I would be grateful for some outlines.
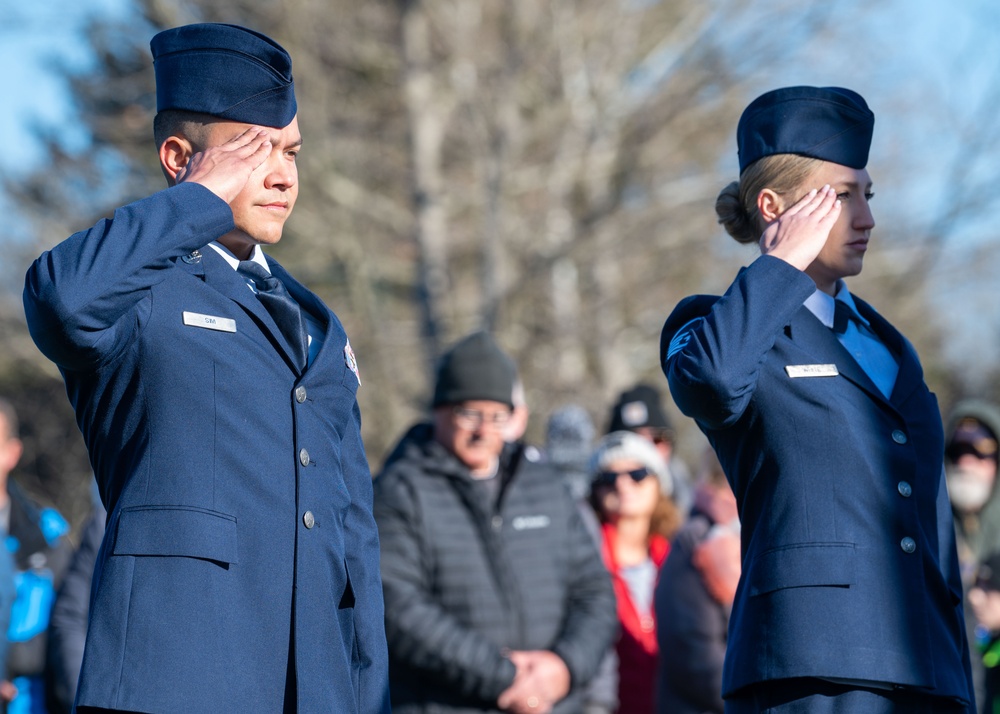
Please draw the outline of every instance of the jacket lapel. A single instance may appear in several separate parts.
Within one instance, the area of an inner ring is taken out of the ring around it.
[[[789,336],[798,347],[814,356],[818,363],[826,363],[833,361],[841,375],[881,402],[888,403],[886,398],[847,350],[843,346],[831,329],[827,327],[804,306],[797,311],[789,325]]]
[[[247,285],[245,280],[212,247],[206,247],[202,252],[203,258],[201,262],[205,283],[240,305],[258,324],[276,346],[287,363],[297,374],[302,374],[293,356],[293,352],[271,316]]]
[[[278,263],[267,255],[266,257],[271,273],[283,283],[285,287],[302,309],[323,325],[324,337],[320,350],[315,359],[317,363],[338,346],[334,334],[334,325],[329,315],[329,310],[316,295],[300,283]]]
[[[917,387],[923,383],[923,375],[919,360],[913,348],[901,333],[864,301],[854,295],[854,300],[860,314],[869,321],[871,327],[897,360],[899,371],[889,400],[896,405],[902,404]]]

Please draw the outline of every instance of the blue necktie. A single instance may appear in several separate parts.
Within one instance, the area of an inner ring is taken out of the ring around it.
[[[273,319],[293,350],[298,365],[302,370],[307,366],[308,354],[308,339],[304,321],[299,305],[289,294],[281,281],[271,275],[258,263],[249,260],[239,262],[238,272],[253,282],[257,290],[258,299]]]
[[[843,301],[839,300],[835,300],[834,319],[832,328],[835,334],[845,334],[849,321],[852,320],[858,321],[858,317],[852,309]]]

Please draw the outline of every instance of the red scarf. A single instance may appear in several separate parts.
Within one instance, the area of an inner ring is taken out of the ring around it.
[[[628,584],[622,576],[614,555],[617,538],[617,530],[613,524],[605,523],[602,527],[602,553],[606,566],[612,577],[617,603],[617,610],[621,631],[616,647],[619,660],[619,711],[623,714],[650,714],[653,709],[659,653],[653,611],[640,615],[632,599]],[[649,540],[649,556],[659,570],[670,551],[670,543],[660,535],[650,535]]]

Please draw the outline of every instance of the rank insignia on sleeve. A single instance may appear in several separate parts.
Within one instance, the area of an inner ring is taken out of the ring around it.
[[[691,338],[694,326],[704,318],[699,317],[684,324],[675,334],[671,340],[668,347],[666,358],[668,360],[685,347],[689,342]]]

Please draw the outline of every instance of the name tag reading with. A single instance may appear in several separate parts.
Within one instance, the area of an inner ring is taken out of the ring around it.
[[[219,331],[234,333],[237,331],[236,323],[235,319],[183,311],[183,321],[185,325],[204,328]]]
[[[837,376],[839,372],[835,364],[807,364],[803,365],[787,365],[785,368],[786,372],[790,378],[823,377],[830,377]]]

